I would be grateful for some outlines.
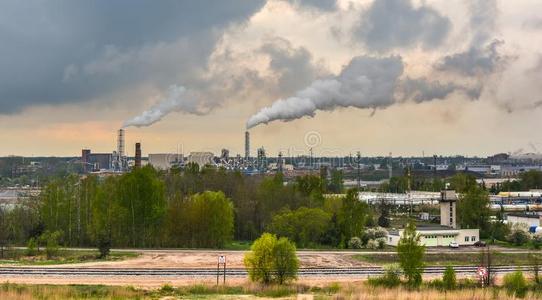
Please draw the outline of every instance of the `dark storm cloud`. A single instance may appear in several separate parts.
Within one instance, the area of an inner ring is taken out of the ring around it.
[[[362,14],[359,22],[354,29],[354,37],[369,49],[377,51],[384,51],[396,48],[409,47],[420,45],[426,48],[432,48],[440,45],[447,36],[451,27],[451,23],[449,19],[443,16],[435,10],[427,5],[423,5],[419,7],[414,7],[410,0],[375,0],[368,9]]]
[[[14,1],[3,1],[0,5],[0,90],[0,114],[12,113],[33,105],[66,103],[84,101],[135,85],[142,80],[150,80],[159,87],[168,86],[180,78],[190,81],[191,75],[204,67],[220,36],[221,29],[233,23],[244,21],[264,5],[265,1],[246,1],[242,0],[222,1],[205,0],[193,1],[162,1],[158,2],[141,0],[119,1],[74,1],[68,0],[46,1]]]

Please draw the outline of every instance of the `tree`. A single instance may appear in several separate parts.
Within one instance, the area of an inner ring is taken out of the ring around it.
[[[448,290],[452,290],[456,288],[456,275],[455,271],[452,266],[447,266],[443,275],[443,282],[444,288]]]
[[[521,271],[517,271],[512,273],[506,274],[503,279],[503,285],[507,291],[508,295],[517,297],[522,299],[526,294],[528,289],[528,285],[522,272]]]
[[[451,190],[452,189],[459,193],[465,193],[477,187],[476,179],[477,178],[472,175],[463,173],[458,173],[452,177],[450,181]]]
[[[330,215],[319,208],[310,208],[302,207],[294,211],[286,210],[274,216],[269,227],[270,232],[277,234],[279,236],[287,237],[295,242],[300,247],[305,247],[319,242],[329,225],[331,217]]]
[[[265,232],[261,237],[254,241],[251,247],[251,251],[245,255],[244,260],[245,267],[246,267],[251,281],[260,282],[266,284],[271,283],[274,269],[273,250],[276,243],[276,236]]]
[[[342,242],[346,244],[352,237],[360,235],[364,228],[368,219],[369,219],[371,214],[369,206],[365,203],[358,200],[358,193],[357,189],[352,189],[347,192],[346,198],[344,197],[339,216],[339,222],[341,225]]]
[[[249,278],[253,281],[268,284],[274,282],[281,284],[285,283],[296,278],[299,265],[299,261],[297,257],[295,245],[286,238],[277,239],[276,235],[265,233],[251,245],[251,251],[245,255],[244,262],[249,274]]]
[[[489,197],[486,191],[476,186],[471,188],[464,194],[460,198],[457,205],[457,214],[459,223],[462,228],[473,228],[471,229],[479,228],[481,237],[487,237],[490,233],[490,226],[489,219],[490,215],[489,202]]]
[[[273,249],[273,257],[274,267],[276,271],[276,278],[278,283],[282,284],[291,280],[295,280],[297,277],[297,272],[299,265],[299,261],[296,255],[296,249],[295,245],[286,238],[282,237],[276,243]]]
[[[380,207],[380,215],[377,222],[378,226],[383,227],[389,227],[390,225],[390,218],[389,220],[390,209],[389,205],[383,201],[380,204],[379,209]]]
[[[344,188],[343,179],[343,171],[341,170],[333,170],[331,173],[331,179],[328,186],[328,191],[332,193],[338,194],[342,192]]]
[[[422,282],[422,276],[424,265],[423,260],[425,252],[425,246],[420,245],[420,235],[416,232],[416,227],[413,221],[410,221],[404,230],[397,247],[400,264],[403,270],[409,286],[414,287],[418,287]]]

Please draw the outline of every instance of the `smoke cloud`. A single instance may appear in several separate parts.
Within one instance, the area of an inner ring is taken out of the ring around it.
[[[402,58],[398,56],[382,57],[359,56],[352,59],[348,65],[335,77],[317,80],[306,88],[298,92],[292,97],[275,101],[271,106],[265,107],[249,118],[246,125],[247,129],[263,124],[278,120],[286,122],[305,117],[313,117],[318,110],[332,110],[342,107],[371,108],[375,110],[379,108],[385,108],[399,102],[411,100],[417,103],[439,99],[444,99],[453,92],[462,92],[472,99],[477,99],[480,95],[480,87],[474,88],[453,83],[441,83],[437,81],[430,81],[425,78],[412,79],[408,78],[401,80],[404,69]]]
[[[136,127],[142,127],[149,126],[159,121],[168,114],[172,112],[185,111],[194,114],[204,114],[199,107],[198,102],[193,95],[187,95],[189,94],[185,87],[176,85],[173,85],[168,88],[167,96],[147,110],[135,117],[124,122],[123,127],[135,126]]]

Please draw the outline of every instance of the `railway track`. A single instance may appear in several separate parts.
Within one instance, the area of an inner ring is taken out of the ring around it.
[[[97,276],[118,276],[157,277],[208,277],[217,275],[217,270],[209,268],[73,268],[51,267],[0,267],[0,276],[59,276],[74,277]],[[380,267],[359,267],[355,268],[300,268],[298,274],[301,277],[324,277],[328,276],[339,277],[358,276],[362,277],[382,275],[384,270]],[[513,272],[519,269],[525,271],[529,270],[528,266],[495,266],[491,268],[491,272],[499,274]],[[243,268],[231,268],[226,270],[226,276],[235,277],[247,277],[247,271]],[[457,274],[475,274],[477,266],[453,266]],[[429,275],[438,275],[444,273],[445,267],[428,267],[424,269],[424,274]]]

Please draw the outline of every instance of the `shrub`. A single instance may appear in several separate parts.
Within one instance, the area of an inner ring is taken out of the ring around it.
[[[54,257],[58,254],[59,246],[59,242],[58,242],[62,233],[59,231],[49,232],[51,231],[47,231],[41,235],[40,239],[45,242],[46,247],[45,251],[48,259],[52,259]]]
[[[111,243],[111,239],[105,234],[100,234],[97,239],[97,245],[100,255],[99,253],[99,258],[105,259],[110,253]]]
[[[510,232],[507,236],[507,241],[517,246],[520,246],[525,244],[530,240],[530,236],[528,232],[522,227],[517,224],[515,225],[514,225]]]
[[[456,279],[456,275],[455,271],[452,266],[447,266],[443,275],[443,279],[442,280],[444,289],[451,290],[456,288],[457,284]]]
[[[540,234],[536,234],[532,237],[531,242],[531,244],[534,249],[539,250],[542,246],[542,235]]]
[[[378,248],[380,249],[384,249],[386,245],[386,238],[378,238],[377,240],[378,244]]]
[[[423,259],[425,252],[425,246],[421,245],[420,240],[420,235],[417,233],[415,224],[411,221],[404,230],[397,247],[397,250],[401,267],[410,287],[419,287],[422,282],[422,276],[424,265]]]
[[[382,276],[368,279],[368,284],[375,286],[381,286],[389,288],[395,287],[401,284],[401,280],[400,282],[401,269],[398,264],[392,264],[384,266],[384,273]]]
[[[358,237],[352,237],[348,243],[349,248],[354,249],[361,249],[362,247],[362,242],[360,238]]]
[[[27,247],[25,253],[28,256],[35,256],[37,253],[37,241],[35,238],[31,238],[28,240]]]
[[[366,247],[368,249],[378,249],[379,247],[379,242],[373,239],[371,239],[367,242]]]
[[[512,296],[513,294],[515,297],[522,298],[526,296],[527,290],[527,284],[522,272],[520,271],[515,271],[517,272],[506,274],[503,280],[503,285],[507,291],[508,295]]]

